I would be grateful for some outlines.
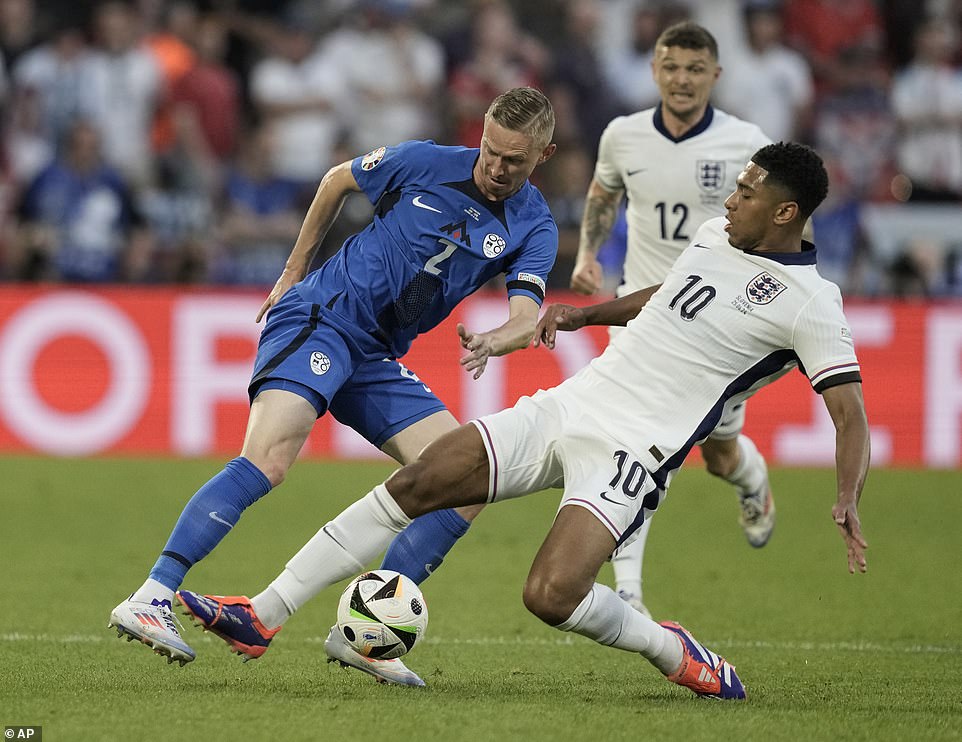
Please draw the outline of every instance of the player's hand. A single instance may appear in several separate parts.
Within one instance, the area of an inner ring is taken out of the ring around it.
[[[483,374],[489,357],[494,354],[490,338],[487,333],[473,333],[467,330],[462,323],[457,323],[457,330],[461,345],[469,353],[460,359],[460,364],[468,371],[474,371],[473,379],[477,379]]]
[[[862,534],[859,518],[855,504],[847,505],[839,503],[832,508],[832,516],[847,547],[849,573],[854,574],[857,567],[862,574],[868,570],[864,551],[869,547]]]
[[[594,256],[584,258],[579,258],[572,273],[570,284],[570,288],[577,293],[585,295],[591,295],[597,292],[602,286],[603,272],[601,264]]]
[[[554,349],[557,330],[570,331],[579,329],[585,325],[585,317],[582,309],[567,304],[551,304],[547,308],[539,321],[535,332],[534,343],[535,347],[542,344],[549,349]]]
[[[294,273],[285,269],[278,279],[270,293],[257,314],[255,322],[258,324],[267,313],[300,278]]]

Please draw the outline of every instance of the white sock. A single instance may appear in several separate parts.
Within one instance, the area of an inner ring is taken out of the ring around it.
[[[153,600],[166,601],[172,605],[174,598],[174,591],[154,579],[148,578],[142,586],[131,596],[130,600],[137,602],[141,602],[150,604]]]
[[[592,639],[602,644],[641,654],[664,674],[669,675],[680,667],[683,655],[681,641],[671,632],[632,608],[622,600],[607,586],[595,583],[590,591],[568,619],[555,627],[563,631],[571,631]]]
[[[251,600],[260,621],[270,629],[280,625],[305,603],[327,586],[358,573],[367,564],[386,549],[392,538],[411,522],[387,491],[385,485],[381,484],[325,525],[287,564],[283,572],[262,592]]]
[[[250,600],[255,614],[260,622],[267,628],[272,629],[282,625],[293,613],[285,603],[280,594],[270,585]]]
[[[633,541],[623,548],[611,559],[617,591],[637,596],[640,601],[642,597],[642,566],[645,546],[651,522],[650,515],[638,530],[638,534]]]
[[[744,435],[739,435],[737,441],[739,452],[739,463],[736,468],[726,480],[737,488],[739,492],[752,493],[756,492],[763,486],[766,475],[766,467],[764,459],[751,439]]]

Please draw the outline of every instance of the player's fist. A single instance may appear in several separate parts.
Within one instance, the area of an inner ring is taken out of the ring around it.
[[[577,293],[587,295],[595,294],[602,287],[603,271],[600,262],[593,256],[583,258],[579,257],[577,261],[571,277],[570,288]]]

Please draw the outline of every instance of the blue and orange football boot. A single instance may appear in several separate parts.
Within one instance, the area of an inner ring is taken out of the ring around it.
[[[683,657],[680,669],[673,674],[666,677],[669,681],[684,686],[699,696],[724,700],[743,700],[747,698],[745,688],[735,672],[735,667],[719,656],[699,643],[685,628],[674,622],[661,622],[660,625],[677,635],[681,639],[683,650]]]
[[[247,596],[230,596],[202,595],[185,590],[181,590],[176,593],[177,599],[185,609],[184,613],[191,621],[224,640],[234,652],[242,657],[244,662],[260,657],[266,652],[273,637],[280,631],[281,627],[269,629],[263,625],[257,617]]]

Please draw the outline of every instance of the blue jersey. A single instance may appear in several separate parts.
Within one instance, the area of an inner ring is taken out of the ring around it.
[[[337,253],[295,287],[304,299],[320,306],[323,319],[356,337],[375,338],[385,346],[388,356],[401,357],[417,335],[437,326],[461,300],[498,275],[505,274],[508,296],[525,295],[540,304],[544,299],[545,284],[557,252],[557,229],[543,196],[527,181],[519,191],[502,202],[487,201],[473,181],[472,170],[480,152],[476,149],[438,145],[425,141],[412,141],[389,147],[382,147],[352,161],[352,173],[362,190],[376,207],[372,224],[347,240]]]

